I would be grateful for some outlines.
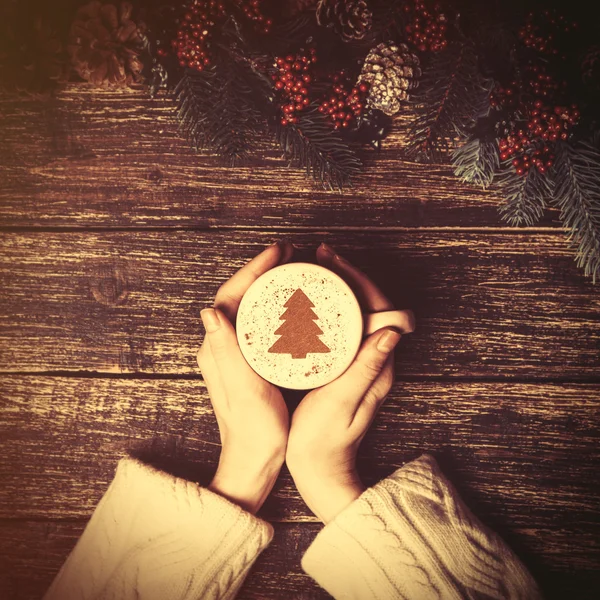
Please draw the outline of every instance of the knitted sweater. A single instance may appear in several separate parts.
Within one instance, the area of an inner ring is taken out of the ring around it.
[[[318,534],[302,560],[303,569],[335,598],[363,600],[370,599],[536,599],[541,597],[531,576],[504,542],[474,517],[442,474],[433,458],[426,455],[404,466],[359,497]],[[115,478],[96,509],[83,534],[47,592],[45,600],[172,600],[233,599],[256,558],[273,538],[272,526],[218,495],[195,484],[164,473],[132,459],[121,460]]]

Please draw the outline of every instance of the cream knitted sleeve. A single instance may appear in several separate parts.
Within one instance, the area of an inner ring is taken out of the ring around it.
[[[229,599],[234,597],[254,561],[272,539],[273,527],[216,494],[195,484],[166,474],[133,459],[124,459],[119,463],[114,480],[98,505],[81,537],[45,596],[45,600],[140,600]]]
[[[304,570],[337,599],[404,599],[408,600],[463,599],[533,600],[541,597],[535,582],[516,556],[497,535],[481,524],[460,499],[431,456],[425,455],[399,469],[389,477],[365,492],[322,530],[307,551],[302,562]]]

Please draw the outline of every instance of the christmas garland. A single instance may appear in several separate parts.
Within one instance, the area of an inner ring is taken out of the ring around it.
[[[297,0],[284,4],[259,0],[211,0],[119,2],[100,0],[82,3],[66,0],[71,10],[51,13],[72,16],[67,22],[48,19],[49,10],[22,11],[23,1],[9,0],[4,4],[0,37],[0,75],[5,87],[40,94],[75,76],[102,87],[118,88],[145,81],[151,95],[171,94],[181,129],[196,149],[216,152],[232,165],[244,160],[267,135],[273,138],[292,167],[300,167],[325,187],[343,189],[361,170],[360,154],[368,147],[380,148],[399,112],[410,116],[405,155],[415,161],[451,161],[457,178],[485,188],[495,183],[502,191],[501,217],[512,225],[535,225],[549,206],[555,206],[575,248],[578,264],[595,280],[600,274],[600,48],[594,19],[588,25],[554,9],[522,11],[501,3],[439,3],[427,0]]]

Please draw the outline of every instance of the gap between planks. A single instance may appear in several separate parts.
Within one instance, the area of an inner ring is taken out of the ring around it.
[[[143,232],[167,233],[178,232],[189,232],[218,233],[224,231],[235,231],[255,233],[278,232],[318,233],[323,232],[398,233],[468,233],[492,235],[521,234],[541,234],[561,236],[565,236],[565,230],[558,227],[479,227],[457,226],[424,227],[378,226],[299,226],[273,225],[272,227],[243,225],[224,225],[199,227],[195,226],[122,226],[111,227],[99,226],[0,226],[0,232],[5,233],[80,233],[85,232],[96,233]]]
[[[415,383],[428,382],[459,384],[480,383],[501,384],[505,383],[514,384],[548,385],[587,384],[593,385],[600,384],[600,376],[565,377],[501,376],[503,377],[484,376],[413,375],[396,375],[395,382]],[[184,373],[133,373],[129,372],[117,373],[75,370],[71,371],[65,370],[37,371],[20,371],[0,370],[0,383],[3,377],[29,377],[33,378],[46,377],[81,379],[149,380],[186,380],[203,382],[203,378],[200,374]]]

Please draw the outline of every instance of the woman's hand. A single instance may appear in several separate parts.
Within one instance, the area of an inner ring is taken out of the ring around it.
[[[307,394],[294,412],[288,442],[286,461],[299,492],[311,510],[325,523],[330,521],[365,490],[357,473],[355,464],[358,447],[394,381],[393,351],[402,334],[391,328],[384,328],[369,336],[363,343],[352,365],[336,380]],[[379,312],[393,309],[391,303],[375,285],[361,272],[339,256],[329,247],[324,244],[317,251],[317,262],[341,275],[353,289],[363,309],[369,312]],[[414,317],[411,311],[405,311],[406,324],[401,333],[414,331]]]
[[[214,409],[220,432],[222,447],[218,468],[209,488],[254,513],[258,511],[271,490],[284,461],[289,427],[289,417],[286,405],[279,389],[266,381],[252,370],[241,353],[233,325],[243,294],[256,279],[271,268],[289,261],[293,253],[293,246],[288,243],[278,243],[269,247],[247,264],[222,285],[215,298],[215,308],[204,309],[201,314],[206,334],[197,358]]]

